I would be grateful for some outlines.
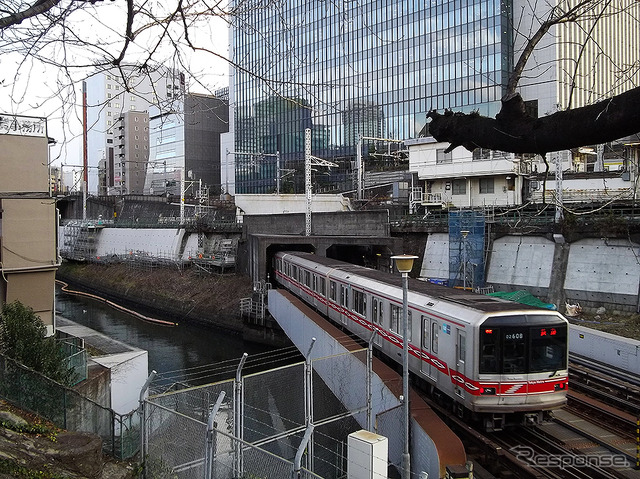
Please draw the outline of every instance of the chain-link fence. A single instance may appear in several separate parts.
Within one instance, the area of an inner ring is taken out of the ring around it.
[[[103,451],[119,459],[128,459],[136,454],[140,444],[139,416],[135,411],[127,415],[121,415],[87,398],[70,388],[62,385],[0,354],[0,396],[21,409],[34,413],[52,422],[55,426],[72,431],[80,431],[96,433],[103,439]]]
[[[143,450],[147,477],[163,477],[165,473],[178,478],[291,478],[294,471],[301,477],[343,478],[346,473],[346,447],[348,434],[361,429],[371,408],[367,384],[369,362],[366,349],[299,363],[242,377],[240,364],[236,379],[149,397],[144,404]],[[331,391],[336,391],[340,398],[339,402]],[[363,381],[353,381],[354,374]]]

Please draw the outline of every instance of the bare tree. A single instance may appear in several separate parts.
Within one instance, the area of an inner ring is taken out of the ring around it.
[[[207,93],[217,87],[215,79],[202,80],[207,75],[220,75],[227,72],[226,43],[215,45],[214,38],[220,38],[219,31],[234,12],[223,9],[221,1],[195,0],[176,0],[172,1],[152,0],[5,0],[0,6],[0,91],[3,95],[3,110],[21,114],[29,111],[48,116],[56,123],[65,125],[64,138],[57,138],[60,144],[65,144],[80,131],[71,132],[68,125],[81,123],[79,89],[81,82],[97,72],[116,71],[115,79],[121,82],[120,95],[135,94],[135,83],[161,66],[187,73],[191,86]],[[211,72],[211,58],[216,59],[224,72]]]
[[[608,142],[636,133],[640,130],[640,64],[619,65],[620,75],[633,87],[624,92],[580,108],[568,108],[540,118],[530,116],[525,109],[525,103],[517,90],[527,64],[538,45],[555,28],[561,28],[571,24],[578,25],[586,42],[580,46],[578,58],[572,59],[576,65],[583,61],[582,54],[588,46],[597,49],[599,55],[606,55],[606,45],[598,45],[594,33],[604,20],[616,15],[623,19],[619,25],[630,24],[637,29],[640,24],[640,4],[636,2],[615,2],[611,0],[584,0],[576,2],[562,2],[550,9],[547,18],[541,21],[536,32],[529,36],[512,73],[502,100],[501,111],[493,118],[485,117],[473,112],[468,114],[446,110],[443,114],[432,110],[427,114],[431,121],[423,131],[431,135],[438,141],[450,143],[447,152],[461,145],[471,151],[477,148],[483,148],[516,153],[537,153],[544,157],[549,152]],[[626,35],[621,30],[614,35]],[[638,50],[637,44],[630,47]]]

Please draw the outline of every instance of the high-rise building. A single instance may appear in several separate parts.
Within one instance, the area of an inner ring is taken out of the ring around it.
[[[228,131],[228,100],[214,96],[191,93],[187,93],[179,111],[168,111],[161,114],[156,107],[151,109],[150,126],[150,152],[144,193],[154,195],[179,194],[179,185],[181,180],[202,182],[202,187],[207,187],[211,194],[220,194],[221,184],[221,134]]]
[[[313,155],[332,160],[354,158],[359,135],[398,140],[414,139],[425,125],[427,111],[445,109],[494,116],[501,107],[500,101],[517,56],[553,5],[525,0],[450,0],[423,2],[408,0],[385,0],[373,2],[307,2],[287,0],[254,8],[236,1],[238,14],[233,26],[231,53],[235,68],[229,94],[235,152],[279,154],[284,168],[303,159],[304,146],[300,140],[306,127],[312,129],[314,137]],[[626,18],[592,15],[582,23],[568,22],[553,28],[537,47],[520,82],[520,91],[531,109],[541,115],[591,102],[627,88],[638,56],[638,30],[626,24],[634,19],[632,11]],[[257,167],[249,168],[236,156],[236,192],[262,192],[277,170],[266,156]],[[610,8],[638,10],[638,2],[623,0]],[[588,32],[597,32],[594,42],[585,41]],[[363,152],[365,161],[373,146],[366,146]]]
[[[145,178],[149,156],[149,113],[131,110],[122,114],[113,124],[114,138],[113,148],[108,148],[105,164],[105,182],[108,195],[123,195],[127,194],[142,195],[145,183]]]
[[[373,2],[306,2],[290,0],[258,9],[249,9],[235,21],[231,52],[234,63],[241,67],[234,71],[230,94],[236,150],[269,153],[280,151],[284,163],[303,160],[304,142],[293,140],[303,137],[305,128],[312,126],[317,145],[312,154],[330,160],[355,157],[358,135],[400,140],[415,137],[426,122],[426,113],[431,109],[455,108],[489,115],[497,113],[504,84],[511,67],[512,52],[510,2],[487,0],[424,2],[389,0]],[[297,107],[268,112],[264,107],[265,103],[273,105],[285,100]],[[236,191],[244,191],[241,177],[236,179]]]
[[[163,67],[144,71],[132,66],[124,66],[100,72],[86,80],[87,123],[88,193],[104,195],[108,193],[107,184],[97,182],[99,177],[108,178],[107,171],[99,175],[98,168],[101,160],[105,160],[104,164],[117,163],[119,131],[115,127],[119,119],[128,111],[146,112],[153,104],[162,111],[173,111],[175,101],[181,101],[185,90],[185,78],[183,74]]]

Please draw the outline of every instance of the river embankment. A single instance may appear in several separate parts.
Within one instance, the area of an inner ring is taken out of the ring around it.
[[[161,267],[150,269],[131,266],[125,263],[117,263],[105,264],[64,261],[58,270],[56,277],[74,288],[86,291],[158,319],[180,323],[189,322],[207,325],[241,335],[246,340],[277,345],[286,344],[286,338],[279,338],[277,330],[252,327],[244,322],[240,314],[240,299],[252,296],[252,282],[248,276],[231,273],[221,274],[212,274],[200,273],[190,268],[177,268]]]

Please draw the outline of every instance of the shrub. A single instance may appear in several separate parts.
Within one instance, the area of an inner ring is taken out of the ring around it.
[[[54,338],[46,336],[46,327],[32,309],[17,301],[9,304],[5,304],[0,311],[0,352],[9,357],[32,369],[41,373],[47,377],[63,384],[69,384],[73,372],[67,369],[65,355]]]

